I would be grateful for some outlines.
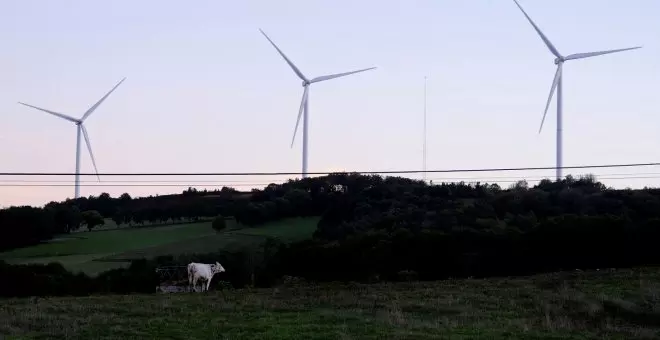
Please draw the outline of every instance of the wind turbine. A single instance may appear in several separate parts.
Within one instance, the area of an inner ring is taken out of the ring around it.
[[[302,85],[304,89],[301,103],[291,143],[292,148],[294,143],[301,116],[304,112],[303,121],[303,136],[302,165],[302,176],[303,178],[307,177],[308,161],[308,125],[309,103],[309,86],[313,83],[324,81],[349,75],[374,69],[377,67],[367,68],[343,73],[321,76],[309,79],[302,74],[302,73],[293,63],[278,47],[266,34],[263,30],[260,29],[261,32],[283,58],[296,74],[302,81]]]
[[[555,90],[557,91],[557,120],[556,143],[556,177],[558,181],[562,179],[562,150],[563,146],[562,141],[562,91],[563,81],[562,79],[563,65],[565,61],[588,58],[608,54],[637,49],[641,48],[642,46],[603,51],[571,54],[567,56],[561,55],[555,47],[527,14],[517,0],[513,0],[533,27],[550,51],[556,58],[554,62],[557,66],[557,68],[546,105],[539,131],[540,134],[551,101],[553,97]]]
[[[104,100],[127,78],[124,78],[118,83],[106,94],[97,102],[86,111],[80,119],[77,119],[61,113],[45,109],[21,102],[18,102],[19,104],[43,111],[74,123],[77,129],[76,146],[75,179],[75,199],[80,198],[80,144],[81,132],[84,137],[98,180],[100,181],[100,179],[91,146],[87,131],[83,123],[100,105]]]

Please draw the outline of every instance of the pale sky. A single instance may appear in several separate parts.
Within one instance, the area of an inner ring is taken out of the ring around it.
[[[128,78],[86,122],[99,172],[246,172],[301,171],[301,138],[289,147],[302,92],[301,82],[258,30],[262,28],[309,78],[375,66],[379,69],[312,85],[310,95],[310,171],[346,170],[350,171],[422,169],[423,78],[428,75],[428,169],[555,166],[555,104],[551,106],[543,133],[537,133],[555,69],[554,59],[512,0],[213,1],[129,0],[104,1],[74,0],[46,1],[0,0],[0,172],[74,172],[75,124],[17,104],[17,100],[79,117],[121,78]],[[521,4],[563,55],[643,45],[644,49],[565,63],[564,74],[564,165],[653,162],[659,161],[660,87],[660,0],[520,0]],[[72,177],[2,177],[0,183],[16,180],[57,182],[64,187],[0,187],[0,205],[44,203],[74,196]],[[660,168],[592,170],[597,175],[635,173],[647,178],[602,181],[614,187],[660,185]],[[128,192],[134,195],[180,192],[182,187],[81,187],[82,196]],[[554,170],[534,173],[428,174],[428,179],[481,177],[485,179],[553,176]],[[283,178],[165,178],[180,183],[199,181],[226,181],[240,190]],[[84,184],[108,184],[118,180],[164,180],[156,178],[132,178],[84,177]],[[81,172],[94,172],[83,143]]]

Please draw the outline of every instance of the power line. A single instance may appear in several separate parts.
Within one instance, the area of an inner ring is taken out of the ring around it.
[[[306,173],[309,175],[326,175],[334,173],[385,174],[403,174],[426,173],[444,173],[467,172],[496,172],[519,171],[550,170],[558,168],[552,165],[551,167],[528,167],[506,168],[489,168],[467,169],[426,170],[396,170],[374,171],[310,172]],[[218,173],[99,173],[98,176],[286,176],[303,175],[299,172],[229,172],[223,173]],[[612,168],[659,166],[660,162],[651,162],[649,163],[607,164],[608,165],[590,165],[564,166],[560,169]],[[0,176],[74,176],[76,173],[59,173],[37,172],[2,172]],[[97,176],[97,173],[80,173],[81,176]]]
[[[202,184],[224,184],[237,185],[237,183],[248,183],[244,185],[258,185],[262,183],[256,183],[251,180],[146,180],[102,180],[103,183],[181,183],[193,184],[197,185]],[[480,176],[478,177],[439,177],[431,178],[431,180],[466,181],[491,180],[495,181],[506,180],[519,180],[523,179],[530,180],[538,180],[547,179],[547,176],[525,176],[521,177],[505,176]],[[588,173],[598,178],[617,179],[616,177],[608,177],[611,176],[625,176],[620,179],[643,178],[660,178],[660,172],[636,172],[632,173]],[[19,179],[14,178],[10,179],[0,179],[0,182],[15,183],[44,183],[48,184],[55,183],[65,183],[74,184],[75,180],[41,180]],[[79,183],[97,183],[100,181],[94,180],[83,180]],[[648,177],[637,177],[639,176],[650,176]]]
[[[235,184],[229,183],[219,184],[216,182],[199,182],[188,182],[177,184],[83,184],[80,186],[89,187],[219,187],[243,187],[266,186],[274,182],[252,183],[241,183]],[[521,180],[538,181],[550,178],[546,177],[539,177],[535,178],[525,177],[515,179],[502,179],[480,178],[460,178],[456,179],[440,178],[431,178],[432,181],[437,181],[446,183],[457,182],[464,182],[473,183],[477,182],[488,183],[515,183]],[[14,184],[10,183],[0,183],[0,187],[69,187],[73,184]],[[597,176],[597,180],[618,180],[641,179],[660,179],[660,176],[635,176],[613,177]]]
[[[232,185],[226,184],[81,184],[80,187],[193,187],[197,186],[220,187],[252,186],[266,186],[271,183],[255,183],[251,184],[236,184]],[[71,187],[72,184],[0,184],[0,187]]]
[[[85,181],[78,181],[81,183],[96,183],[100,182],[107,183],[179,183],[183,182],[188,183],[213,183],[218,184],[225,183],[229,184],[242,183],[250,183],[254,184],[253,180],[220,180],[216,181],[212,180],[147,180],[105,180],[101,181],[91,180]],[[15,179],[0,179],[0,182],[19,183],[67,183],[72,184],[76,182],[73,180],[37,180]]]

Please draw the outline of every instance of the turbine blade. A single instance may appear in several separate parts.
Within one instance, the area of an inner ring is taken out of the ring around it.
[[[293,63],[279,48],[266,34],[263,30],[259,29],[260,31],[272,45],[284,59],[298,76],[301,80],[307,81],[307,79],[302,73]]]
[[[94,156],[92,150],[91,145],[87,131],[84,125],[81,124],[80,126],[88,149],[95,171],[97,175],[98,180],[100,181],[100,178],[98,174],[98,170],[96,165]]]
[[[61,113],[56,112],[45,109],[28,104],[22,102],[18,102],[19,104],[33,108],[38,110],[43,111],[56,116],[67,120],[76,123],[78,122],[78,120],[74,118]]]
[[[99,106],[116,88],[123,83],[126,78],[125,77],[120,81],[105,95],[95,104],[89,109],[87,110],[81,119],[81,121],[83,121],[96,110]]]
[[[560,54],[554,46],[545,35],[539,28],[532,20],[524,10],[517,0],[513,0],[519,8],[533,27],[539,35],[551,52],[551,53],[556,56],[554,57],[561,58]]]
[[[317,77],[312,79],[310,82],[311,83],[319,82],[332,79],[349,75],[374,69],[376,69],[376,67],[370,67],[372,68],[368,68],[354,71],[336,74]]]
[[[620,52],[637,49],[642,48],[642,46],[638,46],[634,47],[628,48],[594,52],[584,53],[580,53],[572,54],[566,57],[565,56],[565,60],[570,60],[586,58],[597,56],[614,53]]]
[[[300,107],[299,112],[294,130],[294,131],[291,144],[291,148],[292,148],[295,140],[297,129],[299,125],[300,119],[304,110],[308,95],[309,85],[308,85],[304,87],[304,90],[302,98]]]
[[[543,126],[547,113],[549,107],[555,91],[560,80],[562,75],[562,68],[563,64],[560,63],[557,68],[557,70],[551,87],[549,96],[546,105],[539,131],[539,134],[542,130]]]

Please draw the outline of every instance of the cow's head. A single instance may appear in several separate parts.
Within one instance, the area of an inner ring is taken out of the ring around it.
[[[218,262],[216,261],[215,265],[212,265],[212,270],[214,274],[217,273],[225,272],[225,270],[223,266]]]

